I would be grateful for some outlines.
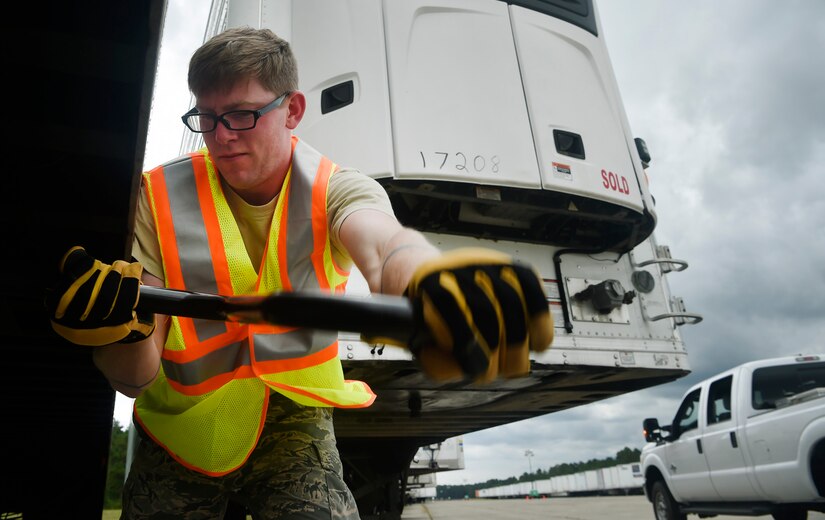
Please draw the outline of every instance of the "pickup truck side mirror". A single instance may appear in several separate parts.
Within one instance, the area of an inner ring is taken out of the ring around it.
[[[656,418],[646,418],[643,422],[643,429],[644,437],[647,442],[654,442],[659,443],[662,439],[662,434],[660,426]]]

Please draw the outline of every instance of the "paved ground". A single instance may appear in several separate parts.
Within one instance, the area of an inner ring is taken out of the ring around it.
[[[654,520],[651,504],[642,496],[622,496],[620,497],[592,497],[519,500],[469,500],[437,501],[406,506],[402,520],[540,520]],[[723,515],[714,517],[714,520],[742,520],[748,518],[770,520],[771,516],[748,517]],[[825,514],[814,512],[808,514],[808,520],[825,520]],[[689,515],[687,520],[699,520],[697,515]]]
[[[593,497],[536,499],[528,500],[474,500],[437,501],[405,506],[402,520],[654,520],[652,508],[649,502],[642,496],[623,496],[619,497]],[[771,520],[771,516],[748,517],[723,515],[714,517],[713,520]],[[119,511],[104,511],[103,520],[113,520],[119,518]],[[825,520],[825,514],[817,512],[810,512],[807,520]],[[700,520],[697,515],[689,515],[687,520]]]

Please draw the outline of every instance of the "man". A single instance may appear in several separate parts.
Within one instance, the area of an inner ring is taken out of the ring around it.
[[[55,330],[74,343],[95,346],[93,360],[116,390],[136,399],[134,416],[142,441],[123,491],[123,518],[221,518],[229,500],[243,504],[257,518],[358,518],[355,501],[344,483],[332,425],[332,408],[369,406],[376,397],[363,381],[344,381],[334,333],[140,314],[135,311],[140,283],[220,294],[257,294],[306,289],[342,292],[353,262],[374,292],[409,296],[425,322],[408,344],[425,371],[434,378],[472,377],[481,382],[528,373],[530,350],[545,350],[552,341],[552,323],[539,278],[534,271],[497,252],[480,249],[440,252],[418,232],[400,225],[385,193],[377,182],[355,170],[341,168],[292,134],[304,115],[306,99],[298,89],[297,67],[288,43],[267,30],[236,28],[215,36],[192,55],[188,80],[197,104],[181,118],[189,129],[203,134],[206,149],[176,159],[144,174],[137,215],[133,262],[101,263],[76,246],[61,261],[62,281],[47,303]]]

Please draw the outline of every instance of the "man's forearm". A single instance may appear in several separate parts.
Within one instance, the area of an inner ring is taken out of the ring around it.
[[[419,232],[408,228],[404,228],[393,236],[386,244],[382,257],[380,276],[380,293],[400,295],[406,288],[416,268],[423,262],[440,254],[439,250],[427,241],[425,237]]]
[[[403,293],[417,266],[423,262],[440,254],[439,250],[434,246],[417,230],[403,227],[395,218],[379,211],[368,209],[352,212],[342,224],[339,233],[340,240],[352,257],[368,284],[371,292],[398,295]]]
[[[155,334],[144,340],[139,342],[124,344],[120,343],[96,348],[93,354],[93,360],[96,366],[104,375],[115,390],[129,397],[137,397],[153,383],[159,372],[160,364],[160,349],[155,339],[159,331],[156,330]],[[164,317],[158,316],[159,321],[167,319]]]

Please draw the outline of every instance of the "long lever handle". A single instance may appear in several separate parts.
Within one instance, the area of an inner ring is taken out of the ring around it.
[[[416,327],[412,305],[408,299],[400,296],[378,295],[360,297],[314,292],[286,292],[263,296],[226,296],[186,291],[144,285],[140,287],[139,310],[161,314],[203,319],[252,323],[262,323],[329,330],[355,332],[369,338],[383,338],[395,340],[401,345],[407,345]]]

